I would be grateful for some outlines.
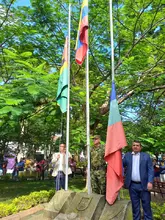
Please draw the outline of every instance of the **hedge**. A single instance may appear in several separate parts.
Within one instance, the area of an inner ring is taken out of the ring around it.
[[[16,213],[23,210],[26,210],[32,207],[37,205],[38,204],[45,203],[49,201],[53,196],[55,192],[54,190],[48,190],[50,191],[42,190],[44,191],[37,192],[33,192],[26,196],[21,196],[16,198],[9,204],[1,202],[0,203],[0,218],[3,217]]]
[[[161,220],[165,219],[165,203],[163,204],[161,204],[153,202],[151,203],[153,214],[154,220]]]

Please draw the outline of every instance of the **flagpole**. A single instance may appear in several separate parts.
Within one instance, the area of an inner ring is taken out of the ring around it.
[[[113,28],[113,7],[112,0],[109,0],[110,16],[110,28],[111,44],[111,65],[112,79],[112,83],[115,79],[115,75],[114,66],[114,43]],[[120,191],[119,191],[118,195],[119,196],[117,197],[119,201],[120,199]]]
[[[88,163],[87,172],[87,179],[88,195],[92,194],[91,193],[91,184],[90,167],[90,117],[89,100],[89,49],[87,49],[86,62],[86,128],[87,144],[87,159]],[[88,33],[87,31],[87,38],[89,38]],[[89,43],[89,40],[88,41]]]
[[[70,116],[70,39],[71,23],[71,3],[69,3],[69,7],[68,24],[68,46],[67,44],[68,52],[68,57],[67,55],[68,59],[68,88],[67,105],[67,120],[66,137],[66,164],[65,181],[65,190],[68,190],[68,167],[69,163],[68,159],[69,153],[69,132]]]
[[[91,184],[90,167],[90,120],[89,103],[89,65],[88,52],[87,50],[86,65],[86,128],[87,144],[87,159],[88,163],[87,172],[87,180],[88,194],[91,194]]]
[[[110,15],[110,29],[111,43],[111,68],[112,76],[112,80],[113,82],[115,78],[114,69],[114,45],[113,30],[113,23],[112,8],[113,8],[112,5],[112,0],[109,1]]]

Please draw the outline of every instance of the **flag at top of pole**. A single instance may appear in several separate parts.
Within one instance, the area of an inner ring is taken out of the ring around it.
[[[106,188],[106,199],[108,203],[112,205],[115,201],[118,195],[118,193],[120,189],[123,185],[123,177],[122,160],[121,149],[127,146],[126,138],[125,135],[119,111],[118,104],[116,97],[115,83],[113,80],[112,85],[110,108],[109,119],[108,124],[106,141],[105,152],[105,160],[108,164],[107,167]]]
[[[82,4],[80,18],[78,31],[76,45],[76,57],[75,57],[77,64],[82,65],[83,62],[86,56],[88,48],[88,0],[83,0],[83,2]]]
[[[58,83],[57,97],[56,98],[57,102],[60,107],[62,113],[66,112],[67,110],[67,106],[68,90],[68,40],[66,36],[65,47],[64,45],[64,50],[62,58],[62,66],[60,70],[60,75]]]

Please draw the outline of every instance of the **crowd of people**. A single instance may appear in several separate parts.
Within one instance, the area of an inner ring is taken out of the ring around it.
[[[37,179],[40,180],[44,180],[45,176],[45,173],[47,176],[51,176],[52,173],[54,168],[54,164],[52,163],[51,158],[44,159],[40,159],[22,158],[18,161],[16,155],[12,154],[7,154],[9,155],[5,155],[0,161],[0,174],[1,176],[5,176],[7,174],[11,174],[12,179],[15,180],[19,180],[19,176],[20,176],[24,173],[25,175],[30,173],[34,173]],[[72,177],[74,176],[76,168],[76,162],[73,157],[71,157],[70,164],[70,168],[72,171]]]
[[[39,160],[27,158],[20,158],[20,160],[17,159],[16,155],[12,154],[7,154],[9,155],[5,155],[1,161],[0,164],[1,175],[11,174],[13,180],[18,180],[19,177],[19,173],[26,171],[27,172],[35,172],[38,179],[43,179],[44,181],[44,174],[47,169],[48,171],[49,165],[49,159],[43,159]]]

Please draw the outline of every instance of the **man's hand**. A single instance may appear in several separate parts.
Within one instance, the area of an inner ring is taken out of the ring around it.
[[[57,160],[60,158],[60,154],[57,155]]]
[[[148,191],[152,190],[153,186],[153,184],[149,182],[147,185],[147,187]]]

